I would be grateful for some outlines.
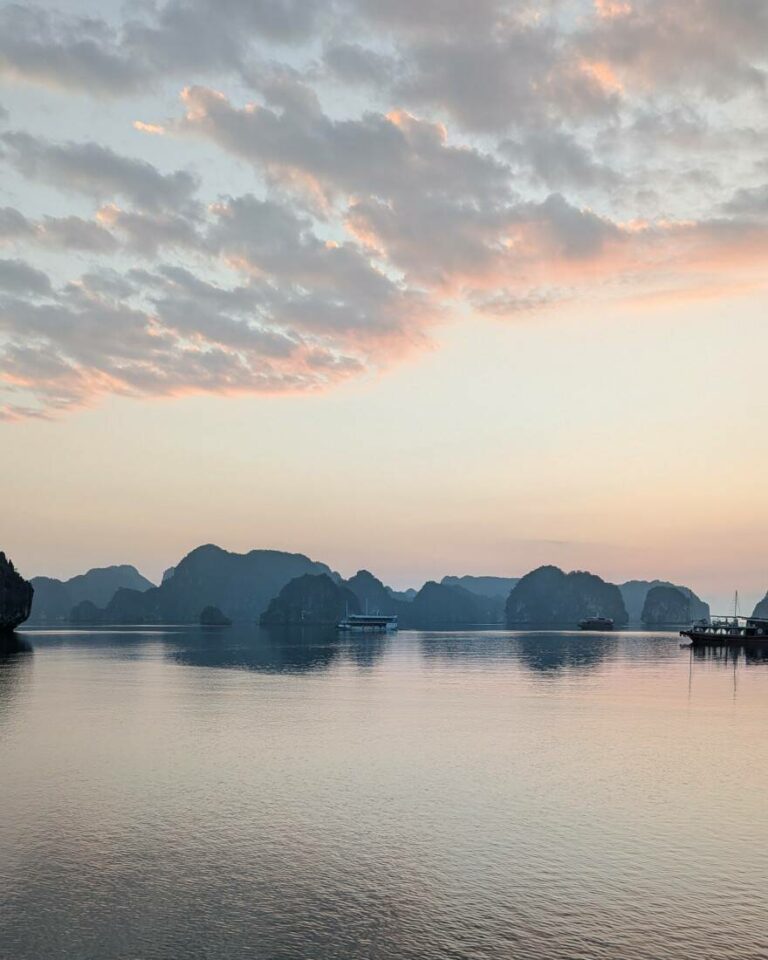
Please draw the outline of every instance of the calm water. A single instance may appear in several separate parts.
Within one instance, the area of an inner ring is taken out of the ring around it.
[[[33,651],[0,656],[0,955],[11,960],[240,960],[329,960],[333,958],[514,958],[558,960],[581,958],[755,958],[768,956],[768,661],[692,658],[672,634],[624,634],[402,633],[394,638],[336,642],[332,636],[289,637],[236,629],[26,633]]]

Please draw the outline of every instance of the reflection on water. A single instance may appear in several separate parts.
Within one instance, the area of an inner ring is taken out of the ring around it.
[[[691,648],[695,660],[706,661],[724,666],[733,666],[743,661],[747,665],[763,665],[768,664],[768,644],[748,644],[737,646],[697,646]]]
[[[2,724],[4,713],[11,708],[12,701],[23,684],[26,672],[31,668],[32,647],[28,642],[15,635],[7,636],[0,635],[0,724]]]
[[[338,635],[335,630],[326,628],[311,629],[307,628],[257,629],[259,628],[235,627],[169,635],[165,639],[167,657],[180,664],[210,668],[231,668],[280,673],[297,673],[327,668],[339,655]]]
[[[175,628],[27,632],[35,651],[0,654],[0,956],[21,960],[247,960],[444,960],[571,960],[577,956],[597,960],[756,960],[768,940],[767,770],[768,663],[754,652],[689,651],[673,633],[402,632],[393,636],[339,637],[329,630],[265,630],[241,626],[218,630]]]

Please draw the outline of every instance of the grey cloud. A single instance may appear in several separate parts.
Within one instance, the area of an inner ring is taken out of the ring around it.
[[[580,209],[572,205],[561,194],[552,194],[544,202],[521,204],[513,217],[520,222],[538,223],[544,227],[553,243],[557,253],[567,258],[582,259],[598,255],[608,239],[618,239],[622,235],[614,223],[588,210]]]
[[[47,83],[66,88],[84,90],[96,95],[118,95],[130,92],[138,86],[144,74],[141,64],[120,49],[117,38],[105,22],[90,18],[66,16],[42,7],[12,3],[0,8],[0,72],[35,82]]]
[[[723,204],[722,208],[725,213],[734,216],[760,220],[768,218],[768,182],[759,186],[740,189],[736,191],[731,199]]]
[[[534,131],[519,141],[508,140],[500,144],[500,149],[510,159],[530,168],[535,177],[552,190],[567,187],[612,187],[622,179],[612,168],[597,161],[591,152],[579,143],[572,134],[557,130]]]
[[[449,285],[454,278],[485,273],[493,269],[498,262],[501,236],[509,220],[506,206],[480,208],[466,203],[446,202],[440,197],[412,197],[407,203],[397,205],[372,197],[353,202],[348,213],[348,222],[355,232],[367,238],[413,282],[436,286]]]
[[[0,241],[32,241],[58,249],[108,253],[114,251],[117,245],[115,238],[101,224],[75,216],[61,217],[46,216],[41,221],[31,221],[13,207],[0,208]]]
[[[472,33],[479,31],[490,31],[511,16],[516,6],[522,13],[531,7],[526,3],[510,3],[503,0],[474,0],[470,4],[463,0],[420,0],[416,3],[411,0],[350,0],[347,5],[350,15],[355,15],[378,26],[390,27],[406,35],[417,33],[436,33],[440,35],[450,35]]]
[[[159,248],[172,248],[193,250],[202,248],[202,241],[195,221],[183,215],[171,212],[126,211],[115,207],[103,207],[99,212],[99,218],[121,237],[125,249],[138,256],[151,258],[157,255]]]
[[[310,39],[327,5],[319,0],[171,0],[146,9],[144,17],[135,15],[115,29],[104,20],[67,14],[41,6],[8,4],[0,8],[0,71],[30,81],[78,90],[97,96],[119,96],[149,87],[160,79],[189,71],[201,76],[214,71],[229,73],[245,70],[252,55],[251,45],[258,40],[289,43]]]
[[[0,264],[0,289],[16,294],[46,295],[51,291],[50,283],[46,274],[23,261],[18,259],[1,259]]]
[[[398,61],[393,57],[382,54],[356,43],[338,43],[327,46],[323,56],[324,64],[335,78],[345,83],[364,84],[386,89],[395,78],[398,70]]]
[[[8,291],[0,300],[0,384],[17,398],[3,416],[22,416],[26,410],[52,414],[93,402],[106,393],[159,396],[196,392],[315,390],[382,364],[422,340],[433,312],[421,296],[394,282],[374,267],[355,244],[330,245],[315,236],[311,221],[277,202],[245,197],[223,201],[216,207],[199,252],[206,257],[206,270],[221,273],[214,258],[222,257],[244,280],[237,286],[225,286],[173,264],[121,273],[103,269],[94,269],[56,290],[44,273],[19,261],[0,261],[0,286]]]
[[[23,176],[101,199],[120,196],[142,208],[157,210],[189,206],[198,185],[198,180],[186,170],[163,174],[147,161],[125,157],[108,148],[92,142],[59,144],[22,132],[8,132],[0,136],[0,142],[6,147],[6,159]]]
[[[603,18],[582,34],[579,44],[587,55],[606,60],[639,81],[658,87],[683,88],[696,87],[717,99],[728,97],[748,88],[764,91],[766,86],[766,50],[768,46],[768,6],[761,0],[691,0],[685,3],[666,0],[632,0],[620,14]]]
[[[457,34],[451,37],[425,40],[412,44],[407,53],[408,71],[395,88],[395,94],[409,103],[448,111],[460,124],[471,130],[505,131],[513,124],[537,125],[565,118],[578,120],[587,116],[611,114],[619,106],[616,93],[605,89],[590,72],[582,69],[580,60],[569,47],[568,41],[546,25],[513,24],[502,30],[485,34]]]
[[[391,117],[369,112],[358,120],[335,121],[318,111],[274,110],[264,107],[236,110],[222,94],[200,87],[185,91],[187,114],[179,129],[205,135],[230,152],[270,169],[277,176],[290,177],[291,171],[302,173],[326,190],[405,198],[427,193],[479,200],[508,194],[509,169],[497,159],[473,149],[448,145],[441,126],[402,114]]]
[[[34,225],[19,211],[10,207],[0,208],[0,240],[14,240],[33,237],[35,233]]]
[[[403,290],[383,273],[375,269],[354,243],[328,244],[315,237],[309,220],[276,203],[247,196],[229,200],[218,208],[218,223],[209,234],[209,242],[231,260],[268,282],[263,294],[274,315],[284,323],[296,325],[309,332],[347,333],[355,337],[406,334],[408,323],[419,302],[418,297]]]
[[[117,242],[111,233],[98,223],[75,216],[57,218],[46,216],[38,227],[39,237],[44,243],[64,249],[104,253],[109,253],[117,249]]]

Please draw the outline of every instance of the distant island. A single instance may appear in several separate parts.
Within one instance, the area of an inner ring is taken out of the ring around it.
[[[369,612],[398,617],[401,628],[445,629],[484,625],[516,628],[536,626],[571,627],[586,617],[608,617],[619,627],[632,623],[666,627],[708,617],[710,608],[688,587],[661,580],[634,580],[615,585],[588,571],[566,572],[553,565],[542,566],[520,577],[448,575],[417,588],[395,591],[366,569],[345,580],[330,567],[303,554],[261,549],[238,554],[208,543],[193,550],[164,572],[161,584],[155,585],[132,566],[124,564],[92,569],[68,580],[37,576],[25,582],[4,554],[0,554],[0,630],[9,631],[26,621],[33,625],[76,624],[196,624],[221,627],[231,623],[260,623],[265,626],[330,625],[349,613]],[[768,614],[768,596],[756,607],[755,616]]]

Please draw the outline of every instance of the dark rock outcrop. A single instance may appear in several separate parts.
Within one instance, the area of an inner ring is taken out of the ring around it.
[[[752,616],[759,618],[768,619],[768,592],[766,596],[756,604]]]
[[[690,605],[690,619],[695,620],[708,618],[710,613],[708,604],[701,600],[690,588],[659,580],[648,581],[640,580],[632,580],[619,585],[630,622],[639,622],[644,619],[642,613],[649,591],[656,587],[674,588],[682,593],[688,598]]]
[[[117,565],[103,568],[94,568],[81,575],[76,576],[64,581],[47,577],[34,577],[31,582],[35,590],[35,600],[32,622],[65,622],[71,619],[73,608],[86,601],[98,607],[105,607],[119,588],[127,588],[142,591],[152,588],[153,584],[140,574],[136,568],[130,565]]]
[[[201,609],[207,606],[216,606],[235,622],[257,622],[269,603],[288,582],[304,574],[332,574],[325,564],[315,562],[303,555],[270,550],[254,550],[246,554],[232,553],[214,545],[205,545],[195,549],[177,564],[172,575],[159,586],[145,591],[121,590],[116,593],[105,610],[106,623],[198,623]]]
[[[209,605],[202,610],[199,620],[200,624],[204,626],[230,626],[232,622],[219,608]]]
[[[11,561],[7,559],[4,553],[0,551],[0,635],[8,635],[17,627],[28,619],[31,613],[34,590],[33,586],[21,577]]]
[[[401,616],[405,603],[394,598],[388,588],[377,578],[367,570],[360,570],[343,585],[354,593],[362,611],[372,614],[391,615]]]
[[[260,616],[260,623],[265,626],[326,625],[334,625],[348,613],[360,613],[359,601],[352,591],[336,583],[329,574],[322,573],[318,575],[308,574],[297,577],[284,586],[269,604],[268,609]]]
[[[618,587],[591,573],[578,571],[567,574],[555,566],[543,566],[525,575],[511,591],[506,606],[506,618],[508,625],[541,624],[572,626],[582,619],[593,616],[608,617],[621,626],[628,621],[627,613]]]
[[[407,606],[404,618],[405,625],[423,629],[435,627],[464,624],[464,625],[486,623],[496,621],[488,618],[498,616],[498,611],[489,611],[489,604],[493,605],[489,598],[481,598],[460,587],[441,584],[434,581],[428,581],[417,594],[413,601]]]
[[[83,600],[72,608],[69,619],[71,624],[98,624],[104,622],[104,610],[89,600]]]
[[[647,625],[665,625],[690,623],[695,618],[691,614],[691,602],[689,597],[679,589],[669,586],[655,586],[648,590],[641,615],[642,622]]]
[[[519,581],[519,578],[514,578],[491,576],[444,576],[440,584],[450,586],[457,586],[477,595],[485,597],[501,597],[506,600],[510,592]]]

